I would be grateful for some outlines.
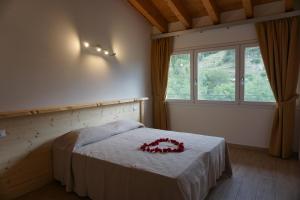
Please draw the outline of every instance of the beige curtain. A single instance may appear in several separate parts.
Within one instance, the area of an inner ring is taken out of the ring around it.
[[[172,51],[173,45],[173,38],[163,38],[161,39],[157,39],[152,41],[151,52],[151,76],[153,96],[153,116],[154,128],[163,129],[168,129],[167,116],[167,107],[165,102],[167,85],[168,77],[169,62]]]
[[[297,17],[289,18],[265,22],[256,24],[256,28],[262,55],[272,90],[276,99],[277,105],[274,117],[269,148],[270,154],[278,157],[287,158],[291,156],[292,152],[293,139],[295,126],[295,118],[296,102],[297,96],[296,92],[298,80],[299,65],[298,61],[299,51],[297,50],[299,35],[299,26]]]

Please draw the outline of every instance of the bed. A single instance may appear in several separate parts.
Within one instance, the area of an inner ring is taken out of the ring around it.
[[[228,177],[232,174],[227,147],[224,138],[207,136],[203,135],[162,130],[147,128],[142,124],[138,122],[127,120],[120,120],[100,126],[80,129],[68,133],[56,139],[53,146],[53,168],[54,178],[63,184],[68,192],[72,191],[76,193],[80,196],[87,196],[94,200],[167,200],[201,200],[205,198],[211,188],[215,186],[219,178],[225,173]],[[140,147],[142,144],[151,142],[159,138],[171,138],[183,142],[185,148],[183,152],[177,153],[151,153],[142,151]]]

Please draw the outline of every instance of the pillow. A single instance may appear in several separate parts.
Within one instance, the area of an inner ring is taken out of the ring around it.
[[[117,121],[116,121],[99,126],[93,127],[84,128],[73,131],[71,132],[78,135],[78,138],[75,145],[75,148],[79,148],[86,145],[103,140],[112,136],[129,131],[135,129],[140,128],[145,126],[141,123],[131,120],[119,120]]]

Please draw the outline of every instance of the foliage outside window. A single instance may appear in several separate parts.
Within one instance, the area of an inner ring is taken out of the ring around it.
[[[198,64],[197,62],[198,69],[197,67],[198,81],[198,99],[201,100],[226,101],[235,101],[235,75],[236,73],[235,49],[227,49],[229,50],[212,51],[200,52],[197,56]]]
[[[275,102],[274,96],[271,89],[270,84],[268,80],[266,72],[259,47],[246,47],[244,53],[245,68],[244,79],[244,101],[255,102]]]
[[[179,54],[177,55],[172,55],[170,59],[169,72],[168,77],[167,98],[168,99],[190,100],[191,99],[191,95],[190,82],[191,78],[190,74],[191,74],[190,54]]]

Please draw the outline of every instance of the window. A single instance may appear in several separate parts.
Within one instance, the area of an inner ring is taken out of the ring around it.
[[[240,45],[203,50],[194,50],[193,53],[178,53],[171,56],[170,60],[168,86],[167,89],[167,100],[179,100],[201,102],[224,102],[241,103],[245,102],[250,103],[270,103],[275,102],[274,96],[270,86],[264,65],[261,55],[260,49],[257,44],[249,45],[240,44]]]
[[[168,79],[167,95],[167,99],[188,100],[192,99],[191,98],[191,55],[188,53],[185,53],[181,54],[171,55],[170,61]]]
[[[199,100],[227,101],[235,101],[235,87],[236,65],[236,54],[235,49],[224,49],[226,50],[210,51],[201,52],[197,54],[197,70],[198,84],[198,88],[197,92]]]
[[[261,55],[259,47],[255,46],[253,47],[245,47],[244,50],[244,101],[255,102],[275,102],[274,96],[271,89],[267,76],[264,65]]]

